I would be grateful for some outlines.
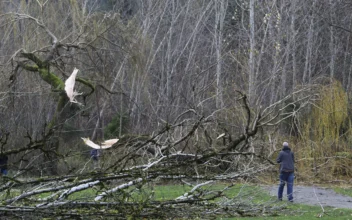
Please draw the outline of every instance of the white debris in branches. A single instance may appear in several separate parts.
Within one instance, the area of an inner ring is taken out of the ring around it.
[[[100,144],[102,144],[102,146],[106,146],[110,147],[118,141],[120,139],[109,139],[111,140],[106,140]]]
[[[109,148],[119,140],[120,139],[113,139],[107,140],[101,143],[103,144],[99,145],[95,143],[88,138],[82,138],[82,139],[86,145],[92,148],[97,149],[105,149]]]
[[[79,70],[76,68],[75,67],[71,75],[65,82],[65,90],[68,97],[70,101],[70,102],[80,104],[75,98],[75,96],[80,95],[83,93],[78,93],[75,91],[74,90],[76,76]]]
[[[101,146],[96,144],[93,142],[88,138],[82,138],[82,139],[86,145],[92,148],[97,149],[101,149]]]

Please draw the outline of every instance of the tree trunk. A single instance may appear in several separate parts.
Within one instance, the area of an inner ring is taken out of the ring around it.
[[[255,8],[255,0],[250,0],[249,6],[250,14],[249,22],[250,30],[250,42],[249,61],[248,86],[249,102],[253,104],[255,97],[255,87],[256,83],[255,68],[255,16],[254,12]]]

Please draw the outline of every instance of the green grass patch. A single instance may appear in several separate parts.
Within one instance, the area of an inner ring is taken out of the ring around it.
[[[333,190],[338,193],[344,195],[352,197],[352,189],[351,187],[345,188],[338,187],[334,187]],[[352,207],[352,204],[351,205]]]
[[[222,183],[214,185],[206,185],[201,187],[202,190],[209,194],[208,197],[221,192],[225,198],[230,199],[238,198],[244,200],[250,200],[256,203],[261,203],[268,200],[270,200],[273,198],[267,194],[260,186],[247,185],[241,184],[232,185],[228,184],[220,184]],[[162,201],[166,200],[175,199],[180,196],[185,195],[185,193],[189,193],[192,187],[185,185],[163,185],[159,186],[154,186],[153,188],[155,195],[156,200]],[[194,194],[198,193],[196,189],[193,193]],[[218,198],[215,202],[219,201]]]
[[[70,195],[69,195],[68,199],[73,200],[91,200],[97,196],[97,189],[93,188],[91,188],[81,191],[76,192]]]
[[[155,199],[159,201],[162,201],[174,199],[182,195],[192,189],[190,187],[186,185],[160,185],[158,186],[153,187],[153,189],[155,193]],[[150,190],[152,189],[147,189]]]

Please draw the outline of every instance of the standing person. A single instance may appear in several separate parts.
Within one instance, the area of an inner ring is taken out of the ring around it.
[[[93,169],[98,168],[99,166],[99,159],[100,153],[98,149],[93,149],[90,151],[90,155],[93,161]]]
[[[1,154],[0,157],[0,175],[7,175],[8,171],[7,170],[8,156],[3,154]]]
[[[277,163],[281,164],[280,165],[280,173],[279,177],[280,179],[280,183],[278,191],[278,198],[281,202],[282,199],[285,183],[287,183],[287,193],[288,201],[293,202],[293,192],[294,172],[294,154],[289,147],[288,141],[283,143],[283,148],[280,152],[277,158]]]

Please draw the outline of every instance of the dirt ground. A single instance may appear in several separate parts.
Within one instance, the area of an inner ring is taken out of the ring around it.
[[[319,187],[311,186],[303,186],[295,185],[293,195],[294,199],[294,203],[299,203],[318,206],[327,207],[327,206],[339,208],[347,208],[352,209],[352,197],[342,195],[335,192],[331,189]],[[278,196],[277,195],[278,186],[269,187],[270,194],[274,196]],[[285,185],[284,193],[284,197],[287,202],[286,191],[286,187]]]

